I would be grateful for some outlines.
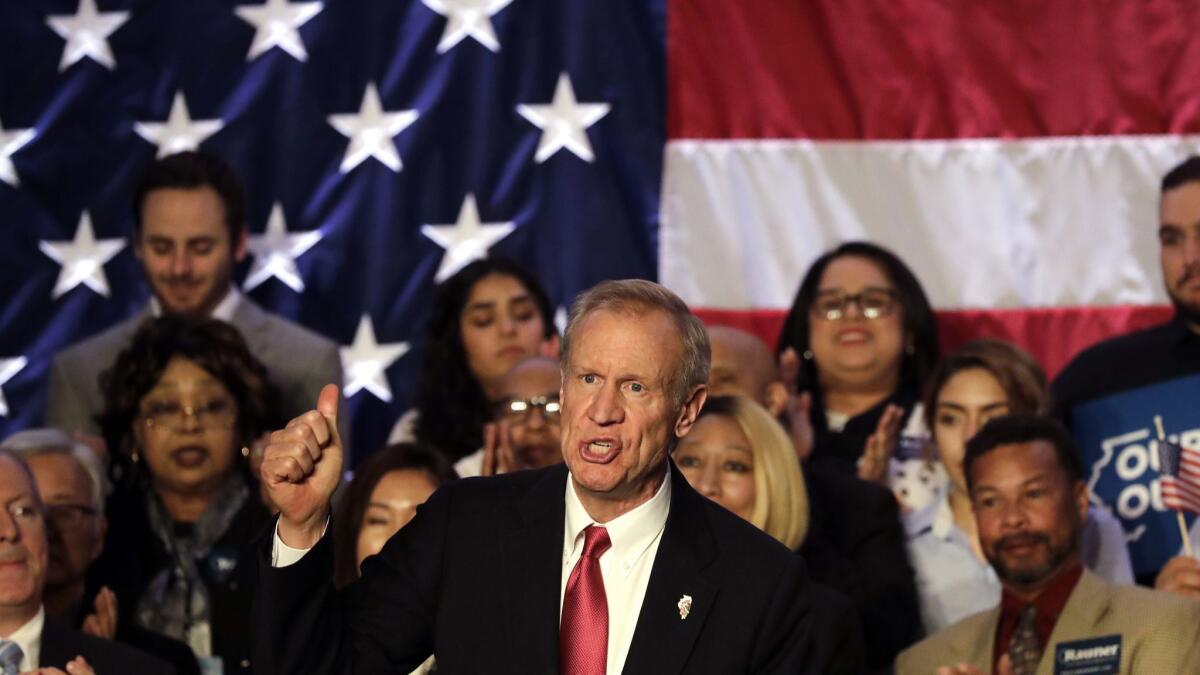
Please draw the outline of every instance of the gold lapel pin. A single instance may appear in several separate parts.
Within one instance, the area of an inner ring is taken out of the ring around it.
[[[689,616],[693,601],[691,595],[683,595],[679,600],[677,604],[681,620],[685,620]]]

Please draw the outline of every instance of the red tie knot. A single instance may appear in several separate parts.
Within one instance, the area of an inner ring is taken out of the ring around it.
[[[589,525],[584,531],[585,540],[582,556],[586,558],[597,559],[612,546],[606,528],[593,525]]]

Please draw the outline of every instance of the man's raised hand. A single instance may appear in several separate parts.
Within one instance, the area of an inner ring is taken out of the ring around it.
[[[269,498],[280,509],[279,535],[284,544],[294,548],[310,548],[316,544],[324,531],[330,513],[330,501],[341,476],[344,452],[337,425],[339,389],[335,384],[325,385],[319,395],[316,408],[294,419],[284,429],[273,432],[265,449],[261,470],[261,477]]]

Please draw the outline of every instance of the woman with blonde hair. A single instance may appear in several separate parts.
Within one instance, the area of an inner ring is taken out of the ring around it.
[[[695,425],[673,452],[674,463],[694,488],[805,557],[813,584],[825,605],[837,606],[842,625],[829,626],[833,656],[829,657],[837,672],[861,672],[888,662],[916,636],[894,630],[899,617],[917,614],[911,571],[904,556],[903,539],[891,493],[839,472],[803,469],[796,457],[790,436],[770,413],[756,402],[740,396],[715,396],[708,398]],[[862,495],[869,486],[884,500],[891,510]],[[881,520],[890,522],[890,528],[879,525]],[[841,529],[833,521],[847,523]]]
[[[790,448],[790,439],[775,419],[761,406],[746,398],[717,396],[708,399],[701,413],[701,420],[710,419],[683,439],[674,454],[676,464],[694,487],[704,495],[721,504],[793,550],[797,550],[804,541],[809,519],[807,492],[799,464]]]

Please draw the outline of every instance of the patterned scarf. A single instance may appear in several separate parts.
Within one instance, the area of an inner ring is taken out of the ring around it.
[[[212,656],[208,589],[202,569],[212,548],[226,532],[248,498],[250,489],[236,471],[222,486],[201,516],[190,536],[184,537],[176,535],[175,526],[154,490],[147,490],[145,503],[151,529],[165,547],[172,561],[155,576],[141,596],[136,613],[137,623],[143,627],[183,641],[188,644],[198,656]]]

